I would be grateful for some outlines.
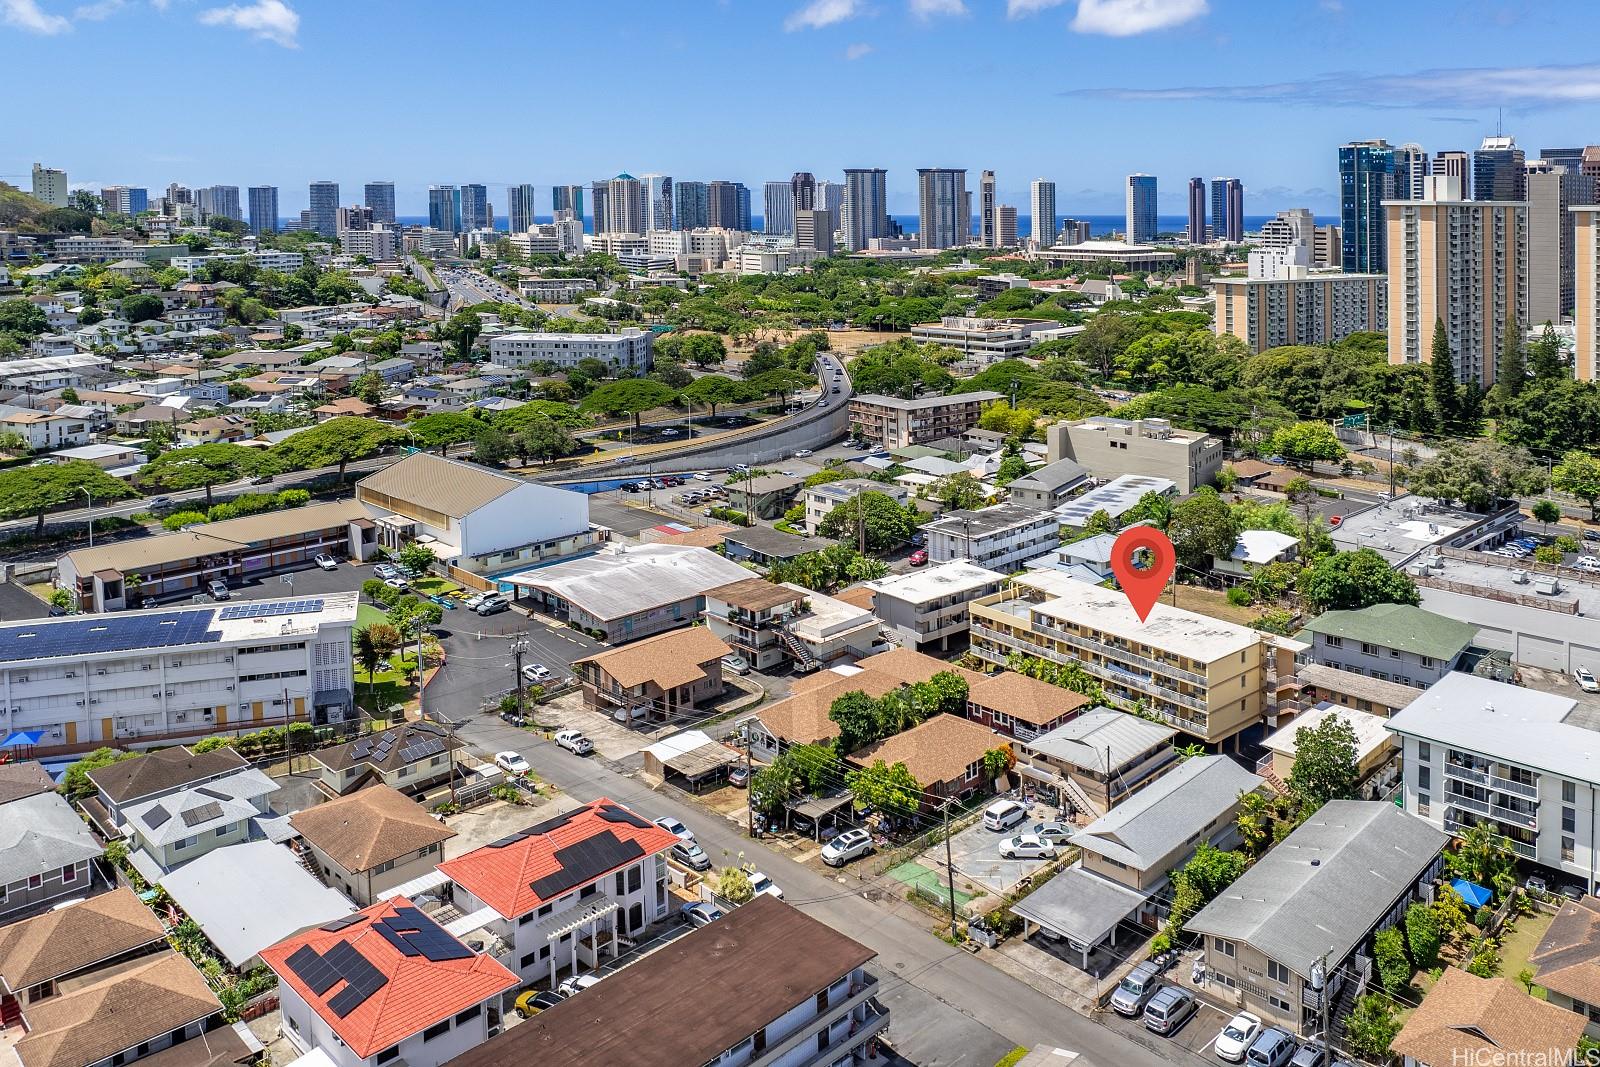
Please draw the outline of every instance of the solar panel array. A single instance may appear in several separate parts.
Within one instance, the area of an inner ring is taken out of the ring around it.
[[[618,823],[623,823],[639,829],[648,829],[655,825],[633,812],[614,804],[603,804],[598,810],[599,817],[607,822]]]
[[[276,602],[265,602],[234,605],[221,609],[217,617],[223,621],[254,618],[262,618],[305,613],[320,612],[323,608],[325,600],[319,598]]]
[[[213,609],[176,611],[150,615],[100,615],[56,621],[41,620],[0,627],[0,662],[98,654],[215,642],[221,639],[220,631],[212,629]]]
[[[223,813],[222,805],[215,801],[211,801],[197,807],[185,810],[181,814],[182,820],[187,827],[192,827],[220,817]]]
[[[351,943],[341,941],[321,955],[308,945],[300,947],[287,958],[287,966],[315,996],[321,997],[341,981],[345,983],[344,988],[328,1001],[328,1008],[341,1018],[346,1017],[386,984],[389,978],[363,956]]]
[[[506,847],[527,838],[543,835],[565,825],[584,810],[580,808],[553,817],[490,843],[487,847],[492,848]]]
[[[323,925],[319,929],[325,932],[336,932],[347,928],[364,920],[367,917],[359,913],[343,917]]]
[[[143,815],[144,822],[152,829],[158,829],[171,818],[171,814],[162,804],[156,804]]]
[[[445,750],[444,742],[437,738],[429,738],[414,743],[401,751],[401,759],[408,764],[441,753]]]
[[[530,887],[542,900],[550,900],[578,886],[587,884],[606,872],[622,866],[645,855],[643,847],[636,841],[622,841],[609,830],[555,851],[554,858],[560,865],[560,869],[530,883]]]
[[[374,928],[394,947],[409,958],[421,956],[432,962],[440,962],[457,959],[471,958],[474,953],[422,912],[414,907],[397,907],[393,916],[374,923]]]

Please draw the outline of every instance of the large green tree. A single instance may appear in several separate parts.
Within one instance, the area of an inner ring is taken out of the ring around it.
[[[719,406],[755,399],[761,394],[751,385],[723,375],[705,375],[682,389],[682,396],[686,399],[709,409],[710,414],[714,417]]]
[[[276,458],[265,451],[227,442],[215,442],[162,452],[149,461],[138,473],[137,480],[141,487],[172,491],[178,491],[205,488],[207,508],[213,503],[213,487],[257,475],[271,475],[282,469]]]
[[[1527,386],[1527,371],[1521,331],[1514,315],[1506,320],[1501,350],[1496,362],[1495,382],[1492,392],[1492,398],[1497,409],[1509,408]]]
[[[883,760],[875,760],[869,767],[846,773],[846,786],[858,807],[869,807],[905,818],[914,817],[920,809],[921,785],[901,761],[888,766]]]
[[[869,491],[860,493],[853,499],[835,506],[818,524],[818,534],[856,546],[863,534],[867,551],[879,552],[891,549],[907,542],[917,529],[909,510],[884,493]]]
[[[946,511],[972,510],[982,507],[987,499],[982,484],[975,475],[966,471],[958,471],[942,477],[927,489],[929,498],[941,501]]]
[[[1551,323],[1547,322],[1539,338],[1530,346],[1528,359],[1529,369],[1536,380],[1541,381],[1561,380],[1570,376],[1570,371],[1563,350],[1562,342],[1555,332]]]
[[[435,412],[406,423],[404,429],[415,435],[416,443],[425,448],[438,448],[440,455],[445,455],[450,446],[475,440],[484,427],[484,421],[462,412]]]
[[[1449,429],[1456,427],[1459,420],[1459,384],[1448,336],[1441,320],[1436,320],[1430,360],[1430,392],[1434,407],[1442,427]]]
[[[1524,449],[1482,441],[1447,444],[1432,457],[1405,473],[1408,486],[1416,495],[1448,501],[1458,501],[1473,511],[1488,511],[1501,499],[1535,494],[1545,489],[1545,469]]]
[[[661,383],[645,379],[625,379],[607,382],[593,390],[580,405],[581,410],[600,413],[611,416],[631,415],[636,429],[640,427],[642,412],[669,405],[677,395],[674,391]]]
[[[1569,450],[1553,468],[1551,481],[1552,487],[1590,505],[1592,521],[1600,521],[1600,461],[1600,459],[1591,453]]]
[[[1205,569],[1208,557],[1225,559],[1230,556],[1237,541],[1238,526],[1227,504],[1215,490],[1209,487],[1202,487],[1190,497],[1172,506],[1167,532],[1180,562],[1196,570]]]
[[[138,495],[127,483],[108,474],[99,466],[75,459],[69,462],[16,468],[0,471],[0,521],[33,516],[36,520],[35,535],[43,537],[46,512],[72,504],[86,504],[91,496],[96,506]]]
[[[301,431],[272,447],[271,451],[288,469],[301,470],[337,465],[340,483],[343,483],[348,463],[374,454],[402,436],[396,429],[374,419],[355,417],[338,417]]]
[[[1329,800],[1354,798],[1359,780],[1358,745],[1354,728],[1347,719],[1333,713],[1315,727],[1301,727],[1295,733],[1295,759],[1286,784],[1302,805],[1302,817],[1309,815]]]
[[[121,317],[130,323],[138,323],[159,318],[165,310],[162,300],[157,296],[142,293],[127,296],[122,299],[119,308]]]
[[[1335,461],[1344,458],[1346,450],[1328,424],[1320,422],[1298,422],[1277,429],[1269,436],[1264,447],[1268,453],[1281,454],[1291,462],[1303,464],[1318,460]]]
[[[482,321],[476,312],[469,310],[463,310],[454,315],[440,327],[440,337],[455,346],[458,358],[462,360],[470,360],[473,345],[483,329]]]
[[[1421,601],[1416,585],[1408,575],[1394,569],[1382,555],[1369,547],[1352,552],[1341,552],[1316,561],[1302,572],[1298,582],[1298,592],[1306,602],[1319,610],[1358,609],[1381,603],[1417,604]]]
[[[857,690],[844,693],[835,699],[830,706],[829,717],[840,730],[836,749],[842,753],[855,752],[878,739],[878,726],[879,722],[875,699]]]

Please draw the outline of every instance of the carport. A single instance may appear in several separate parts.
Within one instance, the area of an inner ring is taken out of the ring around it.
[[[643,754],[645,772],[667,782],[675,775],[686,783],[691,792],[698,793],[706,782],[720,779],[725,776],[729,767],[742,761],[743,757],[731,748],[713,740],[701,730],[689,730],[645,748]]]
[[[1079,954],[1081,967],[1088,971],[1090,954],[1104,942],[1114,945],[1116,928],[1146,902],[1147,895],[1094,874],[1075,864],[1012,906],[1011,910],[1024,920],[1024,936],[1041,929],[1050,935],[1067,941],[1072,950]]]
[[[787,807],[788,822],[792,828],[796,817],[809,822],[814,840],[819,840],[824,821],[831,827],[837,827],[842,813],[851,807],[852,798],[848,793],[838,796],[819,798],[808,798],[802,801],[789,803]]]

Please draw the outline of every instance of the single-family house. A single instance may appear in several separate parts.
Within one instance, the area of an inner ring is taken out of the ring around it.
[[[294,813],[289,822],[324,879],[364,907],[374,902],[389,890],[430,872],[443,858],[443,844],[457,835],[415,801],[385,784],[373,783],[347,795]]]
[[[98,792],[83,804],[86,812],[106,837],[118,836],[129,809],[155,799],[219,779],[249,768],[250,764],[232,748],[223,747],[201,752],[178,746],[155,750],[91,770],[87,775]]]
[[[922,789],[922,803],[925,808],[934,806],[942,799],[964,798],[991,786],[994,780],[985,765],[985,756],[989,751],[1007,748],[1007,739],[979,723],[958,715],[936,714],[916,726],[867,746],[847,757],[847,762],[864,769],[880,761],[888,765],[903,764]]]
[[[38,791],[0,803],[0,921],[15,918],[65,896],[84,894],[92,889],[95,878],[95,862],[104,851],[87,826],[62,796],[52,791]]]
[[[1045,511],[1051,511],[1088,487],[1090,483],[1088,472],[1082,465],[1070,459],[1062,459],[1039,468],[1013,481],[1007,486],[1010,502]]]
[[[656,722],[676,719],[721,696],[724,688],[722,659],[734,650],[708,625],[670,631],[574,661],[572,667],[582,682],[585,706],[606,715],[620,714],[628,721]]]
[[[1586,895],[1577,900],[1565,900],[1527,961],[1537,969],[1537,984],[1546,990],[1546,1000],[1551,1004],[1579,1013],[1587,1020],[1586,1030],[1591,1037],[1600,1037],[1600,898]]]
[[[319,768],[318,786],[329,796],[341,796],[360,790],[370,782],[378,781],[402,792],[419,792],[450,778],[465,746],[443,728],[422,722],[409,722],[385,731],[311,753],[311,759]]]
[[[1390,1043],[1390,1052],[1403,1058],[1404,1067],[1443,1067],[1466,1064],[1561,1064],[1581,1059],[1576,1047],[1587,1023],[1583,1015],[1529,995],[1517,982],[1503,978],[1482,978],[1454,967],[1447,967]]]
[[[129,845],[129,861],[149,882],[157,882],[163,875],[218,848],[262,837],[266,833],[260,821],[270,813],[267,798],[280,787],[271,777],[252,767],[210,780],[206,784],[174,791],[156,799],[122,807],[122,828]]]
[[[0,1027],[9,1027],[30,1004],[59,995],[90,972],[155,953],[167,947],[165,929],[159,918],[128,886],[57,907],[0,929]]]
[[[1082,694],[1011,671],[1002,671],[985,677],[969,686],[967,716],[975,721],[1008,737],[1023,741],[1032,740],[1070,721],[1091,705],[1090,700]]]

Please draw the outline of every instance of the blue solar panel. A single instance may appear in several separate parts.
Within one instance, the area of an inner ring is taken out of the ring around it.
[[[148,648],[158,648],[220,641],[220,631],[212,629],[213,609],[176,611],[144,616],[105,615],[56,621],[39,620],[0,627],[0,663],[56,657],[101,654]]]
[[[218,618],[225,621],[253,618],[262,618],[321,611],[324,605],[323,599],[303,599],[290,601],[268,602],[234,605],[221,609]]]

